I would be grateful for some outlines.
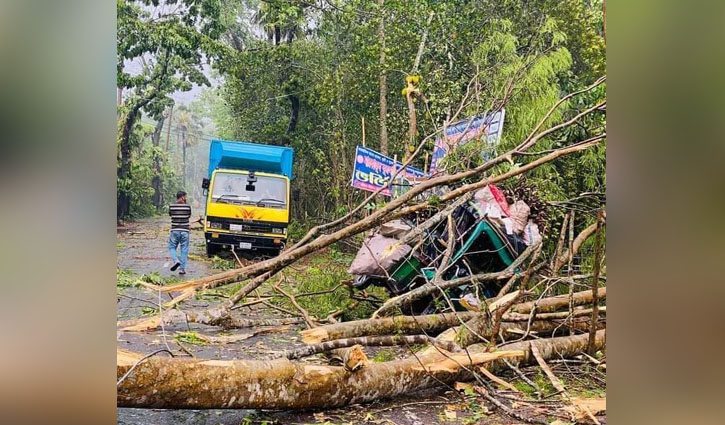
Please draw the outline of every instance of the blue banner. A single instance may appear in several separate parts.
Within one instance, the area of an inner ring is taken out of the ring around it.
[[[396,171],[402,168],[403,164],[398,161],[395,164],[395,171],[393,170],[394,160],[371,149],[357,145],[354,166],[352,178],[352,186],[359,189],[374,192],[386,185]],[[422,170],[408,166],[405,171],[399,173],[395,181],[391,186],[394,192],[398,192],[399,188],[412,185],[412,183],[425,179],[425,174]],[[386,188],[380,193],[387,196],[392,196],[390,188]]]

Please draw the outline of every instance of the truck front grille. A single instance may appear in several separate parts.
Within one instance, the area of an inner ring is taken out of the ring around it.
[[[241,225],[243,231],[247,231],[261,233],[272,233],[272,225],[260,223],[246,223]],[[226,226],[229,228],[229,225]]]
[[[273,233],[272,228],[283,229],[287,227],[287,223],[253,221],[255,222],[232,219],[217,217],[207,217],[207,221],[215,223],[221,223],[221,230],[240,231],[258,233],[264,233],[268,234]]]

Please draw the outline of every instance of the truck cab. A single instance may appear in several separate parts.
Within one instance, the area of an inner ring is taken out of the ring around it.
[[[287,228],[290,218],[290,184],[292,177],[293,148],[251,143],[213,140],[210,147],[208,178],[204,179],[202,186],[206,192],[206,205],[204,227],[207,254],[210,258],[221,249],[233,249],[268,255],[278,255],[287,242]]]

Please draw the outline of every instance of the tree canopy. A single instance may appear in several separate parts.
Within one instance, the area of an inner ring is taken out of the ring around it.
[[[123,129],[142,112],[157,121],[168,115],[172,93],[210,84],[203,63],[209,62],[224,80],[220,86],[203,90],[195,107],[213,123],[209,131],[221,138],[294,146],[295,150],[296,186],[302,196],[293,210],[297,218],[313,223],[342,215],[365,197],[349,185],[355,146],[362,143],[364,119],[365,145],[378,150],[381,145],[381,75],[385,74],[386,122],[389,155],[404,158],[413,146],[426,142],[413,164],[422,168],[433,149],[433,136],[452,122],[504,107],[506,111],[503,134],[498,150],[508,148],[523,140],[560,96],[591,84],[605,73],[602,0],[469,1],[407,0],[362,1],[358,0],[226,0],[118,1],[118,84],[126,93],[119,120],[120,144],[124,143]],[[606,182],[604,171],[606,145],[602,144],[581,154],[539,167],[527,176],[527,184],[536,188],[544,199],[557,200],[573,198],[582,192],[603,193]],[[541,145],[547,150],[600,133],[605,125],[604,114],[593,114],[575,125],[547,136]],[[605,85],[569,101],[547,120],[547,126],[560,122],[605,99]],[[463,150],[447,159],[450,169],[473,166],[481,158]],[[121,145],[119,163],[119,193],[123,193],[128,181]],[[127,139],[131,146],[143,136]],[[514,163],[498,165],[503,168],[519,166]],[[482,147],[470,145],[470,152]]]

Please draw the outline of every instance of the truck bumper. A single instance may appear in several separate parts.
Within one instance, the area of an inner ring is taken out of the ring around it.
[[[233,246],[238,250],[244,242],[251,244],[251,250],[280,250],[285,246],[286,238],[277,238],[249,235],[221,233],[205,232],[205,237],[206,243],[226,248]]]

